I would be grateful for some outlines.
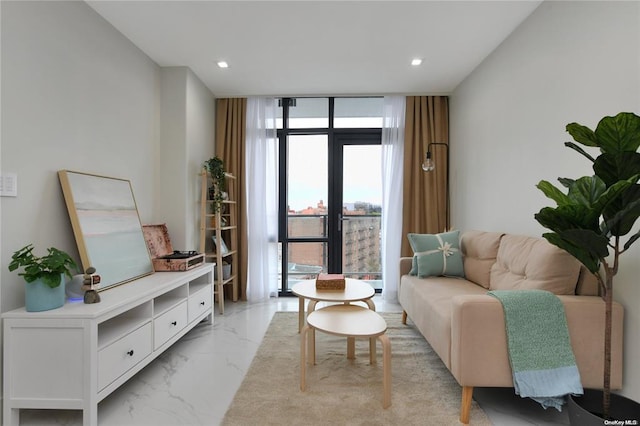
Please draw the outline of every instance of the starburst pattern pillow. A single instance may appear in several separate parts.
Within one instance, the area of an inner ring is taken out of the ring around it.
[[[436,276],[451,276],[464,277],[464,271],[462,257],[459,245],[459,231],[455,230],[449,232],[437,234],[416,234],[412,233],[408,234],[409,241],[414,253],[410,274],[421,277]]]

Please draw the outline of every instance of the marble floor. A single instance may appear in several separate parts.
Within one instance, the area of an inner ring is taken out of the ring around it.
[[[166,352],[100,403],[98,417],[99,425],[130,426],[146,426],[219,425],[250,364],[273,314],[277,311],[298,311],[298,298],[283,297],[262,303],[226,302],[224,316],[216,313],[213,326],[201,323]],[[515,396],[512,389],[475,388],[474,396],[495,425],[514,426],[523,425],[568,425],[566,410],[561,413],[553,409],[545,410],[532,401]],[[22,410],[20,425],[80,425],[82,419],[79,411]],[[387,303],[377,295],[374,299],[377,311],[402,312],[397,304]],[[282,425],[286,425],[286,413],[283,413]],[[256,419],[255,425],[260,425],[260,420]],[[423,425],[429,425],[428,418]]]

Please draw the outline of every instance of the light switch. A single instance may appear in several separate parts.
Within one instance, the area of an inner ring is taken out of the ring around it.
[[[8,172],[0,174],[0,196],[6,196],[17,197],[17,174]]]

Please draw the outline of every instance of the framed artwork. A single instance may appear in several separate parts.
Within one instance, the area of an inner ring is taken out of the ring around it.
[[[127,282],[154,272],[152,261],[145,239],[130,181],[123,179],[107,177],[84,173],[62,170],[58,174],[80,256],[83,270],[91,266],[96,268],[96,272],[101,278],[101,291],[116,285]]]

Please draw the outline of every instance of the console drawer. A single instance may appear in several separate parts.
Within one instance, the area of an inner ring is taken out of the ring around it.
[[[189,309],[188,311],[189,317],[188,319],[190,323],[203,313],[209,310],[212,306],[212,286],[207,286],[207,287],[197,291],[197,292],[189,296]]]
[[[157,349],[174,336],[187,325],[188,313],[187,300],[185,300],[168,311],[160,315],[154,319],[154,349]]]
[[[98,389],[102,389],[108,385],[138,363],[152,353],[152,327],[150,322],[149,322],[109,345],[98,351]]]

